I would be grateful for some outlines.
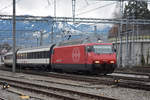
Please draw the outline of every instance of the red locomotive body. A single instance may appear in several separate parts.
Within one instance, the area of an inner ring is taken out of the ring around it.
[[[111,73],[114,71],[116,64],[116,54],[114,50],[113,49],[112,43],[89,43],[87,44],[70,45],[66,46],[58,46],[54,47],[52,56],[51,57],[51,65],[52,69],[57,70],[72,72],[82,72],[99,73],[106,74]]]

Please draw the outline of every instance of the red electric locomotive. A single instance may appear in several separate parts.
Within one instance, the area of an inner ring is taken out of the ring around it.
[[[112,73],[114,70],[116,66],[116,54],[114,49],[112,43],[87,43],[85,44],[80,44],[70,45],[64,46],[66,45],[60,46],[58,46],[54,47],[53,52],[51,56],[51,65],[52,69],[61,71],[74,72],[85,72],[97,74],[105,74]]]

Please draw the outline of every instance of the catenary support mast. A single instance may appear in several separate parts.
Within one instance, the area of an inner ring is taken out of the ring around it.
[[[15,72],[16,68],[16,35],[15,37],[16,33],[16,17],[15,19],[16,13],[16,2],[17,1],[13,0],[13,29],[12,27],[13,33],[13,63],[12,72]]]

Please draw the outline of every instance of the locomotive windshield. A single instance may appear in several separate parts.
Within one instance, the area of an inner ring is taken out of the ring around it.
[[[110,45],[94,45],[93,47],[93,51],[98,54],[103,53],[113,53],[112,46]]]

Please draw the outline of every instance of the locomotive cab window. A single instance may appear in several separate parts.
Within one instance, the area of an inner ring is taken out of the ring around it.
[[[87,52],[92,52],[93,51],[93,47],[91,46],[87,46],[86,49]]]
[[[113,53],[112,46],[110,45],[94,45],[93,48],[94,52],[98,54],[105,53]]]

